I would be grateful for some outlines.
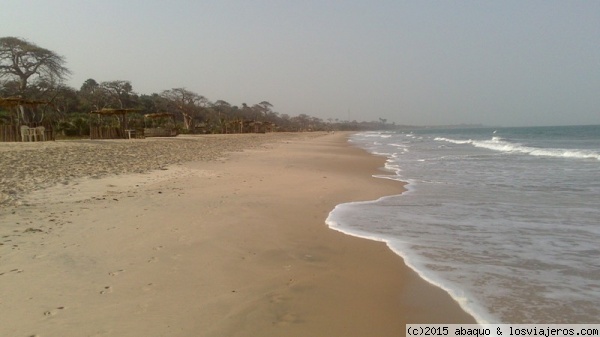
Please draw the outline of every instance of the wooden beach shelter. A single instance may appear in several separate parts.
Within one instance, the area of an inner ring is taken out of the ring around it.
[[[243,119],[235,119],[224,122],[224,133],[260,133],[275,132],[276,126],[274,123],[266,121],[259,121]]]
[[[161,112],[158,113],[144,114],[144,137],[173,137],[178,135],[178,132],[175,126],[174,117],[173,113]]]
[[[54,140],[54,136],[51,128],[47,128],[36,123],[21,124],[21,119],[19,115],[21,107],[30,107],[35,108],[41,105],[53,105],[49,102],[41,100],[30,100],[19,97],[10,97],[4,98],[0,97],[0,107],[17,110],[16,119],[11,117],[11,123],[8,125],[0,125],[0,141],[4,142],[29,141],[39,141]]]
[[[245,120],[241,120],[236,122],[240,124],[240,133],[264,133],[273,132],[276,126],[275,124],[267,121]]]
[[[40,105],[48,105],[52,103],[50,103],[46,101],[38,100],[28,100],[23,98],[17,97],[0,98],[0,106],[8,108],[12,108],[20,106],[29,106],[36,107]]]
[[[143,129],[137,129],[129,128],[127,114],[136,113],[140,111],[139,109],[127,109],[123,108],[121,109],[105,108],[100,110],[91,111],[90,114],[97,114],[97,119],[90,118],[90,139],[120,139],[143,138]],[[114,123],[108,123],[104,120],[111,117],[116,118],[118,122],[116,126]]]

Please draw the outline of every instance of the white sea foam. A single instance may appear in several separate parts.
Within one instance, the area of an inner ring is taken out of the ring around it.
[[[494,137],[490,140],[471,140],[473,139],[463,140],[451,139],[437,136],[436,141],[443,141],[456,144],[470,144],[476,147],[484,148],[501,152],[527,154],[535,156],[558,157],[580,159],[593,159],[600,160],[600,153],[592,150],[574,149],[546,148],[538,148],[527,146],[517,143],[510,142],[499,137]]]
[[[435,286],[442,289],[454,299],[464,311],[468,313],[480,324],[486,324],[496,322],[498,320],[488,313],[486,309],[477,303],[473,302],[472,297],[465,295],[464,290],[459,288],[449,286],[447,281],[439,277],[434,273],[430,273],[426,266],[427,262],[421,259],[418,255],[410,253],[410,249],[406,248],[407,245],[400,240],[375,234],[371,232],[354,229],[350,230],[339,223],[337,217],[344,212],[344,208],[349,207],[368,204],[378,202],[376,201],[367,201],[363,202],[355,202],[337,205],[326,220],[326,224],[332,229],[348,235],[385,243],[393,252],[401,257],[406,265],[418,274],[422,279]],[[378,199],[381,200],[387,198],[385,197]]]

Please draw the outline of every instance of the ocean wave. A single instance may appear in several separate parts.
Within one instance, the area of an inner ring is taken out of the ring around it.
[[[374,132],[366,132],[358,134],[360,135],[360,136],[368,138],[388,138],[392,137],[392,135],[388,133]]]
[[[535,156],[542,156],[562,158],[583,159],[593,159],[600,160],[600,153],[591,150],[571,149],[549,148],[538,148],[526,146],[519,143],[513,143],[500,137],[494,137],[490,140],[459,140],[440,137],[436,137],[435,141],[443,141],[456,144],[470,144],[476,147],[483,148],[508,153],[517,153]]]

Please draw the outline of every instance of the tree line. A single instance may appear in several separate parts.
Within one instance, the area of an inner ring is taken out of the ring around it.
[[[304,114],[293,116],[275,111],[272,104],[265,100],[255,104],[233,105],[224,100],[211,101],[202,95],[185,88],[172,88],[159,93],[145,94],[136,93],[131,82],[127,80],[116,80],[99,82],[91,78],[85,81],[78,90],[65,84],[65,80],[71,73],[64,58],[56,53],[20,38],[3,36],[0,40],[0,98],[17,97],[31,101],[50,103],[34,107],[20,106],[13,109],[0,107],[0,124],[29,124],[33,123],[50,125],[60,134],[81,136],[89,134],[90,119],[94,116],[89,112],[107,109],[127,109],[135,112],[128,117],[133,126],[144,127],[144,114],[167,113],[173,116],[172,120],[181,132],[226,133],[232,129],[227,127],[231,122],[249,121],[274,124],[277,131],[357,130],[391,128],[396,127],[393,123],[387,125],[385,119],[373,122],[341,121],[337,119],[324,120]]]

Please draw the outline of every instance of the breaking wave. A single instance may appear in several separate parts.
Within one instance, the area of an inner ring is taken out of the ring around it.
[[[435,141],[443,141],[456,144],[469,144],[478,147],[508,153],[514,153],[525,154],[535,156],[542,156],[562,158],[585,159],[593,159],[600,160],[600,153],[592,150],[572,149],[548,148],[539,148],[528,146],[518,143],[511,142],[499,137],[494,137],[489,140],[460,140],[441,137],[436,137]]]

